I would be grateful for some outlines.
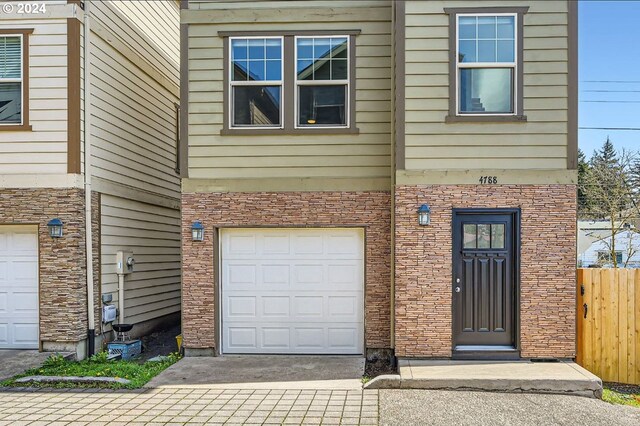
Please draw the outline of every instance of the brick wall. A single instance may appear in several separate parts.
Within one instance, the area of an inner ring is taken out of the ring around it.
[[[87,328],[86,269],[85,245],[84,191],[80,189],[61,189],[40,188],[36,189],[0,189],[0,224],[29,224],[38,226],[39,252],[39,293],[40,307],[39,316],[40,340],[47,342],[78,342],[86,338]],[[63,237],[59,239],[53,239],[49,236],[47,222],[56,216],[64,222]],[[98,197],[95,193],[93,198],[94,218],[94,246],[99,254],[99,231],[96,226],[99,222],[97,213]],[[94,269],[96,300],[99,300],[99,255],[94,255]],[[99,329],[99,315],[96,315],[96,322]],[[96,313],[99,314],[99,303],[96,307]]]
[[[365,335],[367,348],[386,348],[390,346],[390,266],[391,246],[390,219],[391,213],[390,194],[386,192],[289,192],[285,193],[184,193],[182,198],[182,330],[185,347],[191,349],[215,348],[215,305],[214,279],[217,265],[214,256],[214,228],[245,226],[252,227],[264,226],[309,227],[361,226],[365,228],[366,281],[365,286]],[[194,220],[199,220],[205,225],[205,242],[192,242],[190,227]]]
[[[522,357],[544,357],[571,358],[575,355],[576,187],[572,185],[510,185],[488,186],[460,185],[398,186],[395,192],[395,247],[396,355],[407,357],[451,357],[451,311],[452,247],[451,234],[452,208],[521,208],[521,251],[520,332]],[[421,227],[417,224],[417,207],[424,203],[429,204],[433,213],[431,226]]]

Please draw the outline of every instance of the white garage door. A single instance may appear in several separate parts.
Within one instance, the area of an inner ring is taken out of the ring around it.
[[[31,227],[0,227],[0,348],[23,349],[38,349],[38,251],[37,232]]]
[[[221,231],[221,260],[222,348],[224,353],[362,354],[364,338],[363,304],[364,288],[364,237],[361,229],[236,229]]]

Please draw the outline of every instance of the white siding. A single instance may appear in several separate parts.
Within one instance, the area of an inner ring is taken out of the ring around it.
[[[180,40],[173,40],[179,33],[179,24],[177,12],[172,16],[165,12],[171,9],[163,2],[132,2],[140,4],[126,6],[119,4],[128,2],[97,2],[91,10],[96,22],[92,27],[91,48],[92,156],[93,176],[107,181],[143,191],[168,197],[179,198],[180,182],[175,170],[176,164],[176,122],[175,103],[179,101],[173,92],[146,71],[150,69],[168,77],[178,88],[178,67],[176,47]],[[139,9],[147,7],[143,18]],[[117,34],[120,42],[113,41]],[[166,33],[162,38],[158,33]]]
[[[112,196],[103,195],[101,201],[101,231],[102,293],[111,293],[116,304],[118,299],[118,279],[115,266],[116,252],[120,250],[133,251],[136,262],[134,272],[126,276],[125,289],[125,320],[129,323],[136,323],[180,311],[180,215],[179,211],[142,203]]]
[[[18,29],[33,28],[33,32],[29,37],[30,99],[29,103],[31,131],[0,131],[0,174],[62,174],[67,172],[67,27],[65,19],[50,19],[46,20],[14,20],[0,21],[0,35],[3,29]]]

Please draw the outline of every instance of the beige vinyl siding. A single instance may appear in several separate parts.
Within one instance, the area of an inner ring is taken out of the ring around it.
[[[9,20],[5,22],[0,21],[0,35],[4,29],[18,29],[33,28],[33,32],[29,37],[30,96],[29,103],[30,113],[29,122],[32,126],[32,131],[10,131],[0,130],[0,175],[25,174],[67,174],[67,25],[65,19],[48,19],[46,20]]]
[[[118,281],[115,262],[117,250],[133,251],[136,263],[134,272],[126,276],[125,289],[125,319],[127,323],[137,323],[180,311],[180,211],[102,194],[101,201],[101,233],[102,293],[109,293],[113,295],[113,303],[118,304]]]
[[[169,55],[141,44],[145,39],[132,27],[125,26],[121,13],[127,13],[131,11],[119,11],[123,6],[116,6],[110,2],[96,4],[92,10],[101,26],[119,32],[123,42],[134,49],[148,49],[139,55],[119,51],[101,34],[92,33],[91,44],[92,86],[91,90],[92,112],[92,158],[93,174],[96,178],[166,197],[178,198],[180,193],[179,179],[175,171],[176,163],[176,121],[174,104],[179,100],[170,88],[150,76],[143,68],[151,65],[153,69],[167,75],[177,84],[177,62],[168,59],[175,54],[170,43],[158,39],[162,50],[167,50]],[[158,3],[147,11],[146,21],[137,15],[136,25],[158,26],[155,32],[167,32],[169,39],[173,32],[178,33],[177,13],[174,17],[173,28],[163,21],[166,5]]]
[[[191,2],[189,11],[182,11],[182,23],[189,23],[189,178],[198,179],[343,177],[348,178],[378,178],[391,177],[391,4],[385,1],[346,2],[342,1],[292,1],[288,2]],[[360,134],[316,135],[262,135],[258,136],[220,135],[223,123],[223,39],[218,36],[218,31],[307,30],[324,30],[362,30],[356,37],[356,123]],[[217,17],[212,25],[211,16]]]
[[[406,8],[406,169],[420,170],[439,169],[567,169],[567,138],[568,98],[567,1],[512,1],[507,6],[530,6],[529,12],[524,15],[524,113],[527,117],[527,123],[445,123],[449,103],[449,17],[443,11],[444,7],[478,7],[505,6],[504,2],[486,1],[480,5],[474,1],[407,1]]]
[[[176,1],[150,1],[146,0],[132,1],[109,0],[107,1],[93,2],[91,11],[93,18],[128,45],[138,56],[155,68],[176,84],[179,84],[179,9]]]

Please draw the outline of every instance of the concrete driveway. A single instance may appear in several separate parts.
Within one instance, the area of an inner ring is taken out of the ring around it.
[[[353,356],[270,356],[266,355],[238,356],[226,355],[221,357],[190,357],[184,358],[163,372],[146,385],[147,388],[168,387],[204,387],[214,389],[288,389],[361,390],[365,362],[364,358]]]
[[[53,353],[39,352],[36,350],[0,350],[0,382],[23,372],[29,369],[39,367]]]
[[[624,406],[612,405],[597,399],[574,396],[556,395],[521,394],[458,391],[419,390],[379,390],[380,425],[398,426],[429,425],[501,425],[518,426],[559,425],[595,425],[640,426],[640,409]]]

